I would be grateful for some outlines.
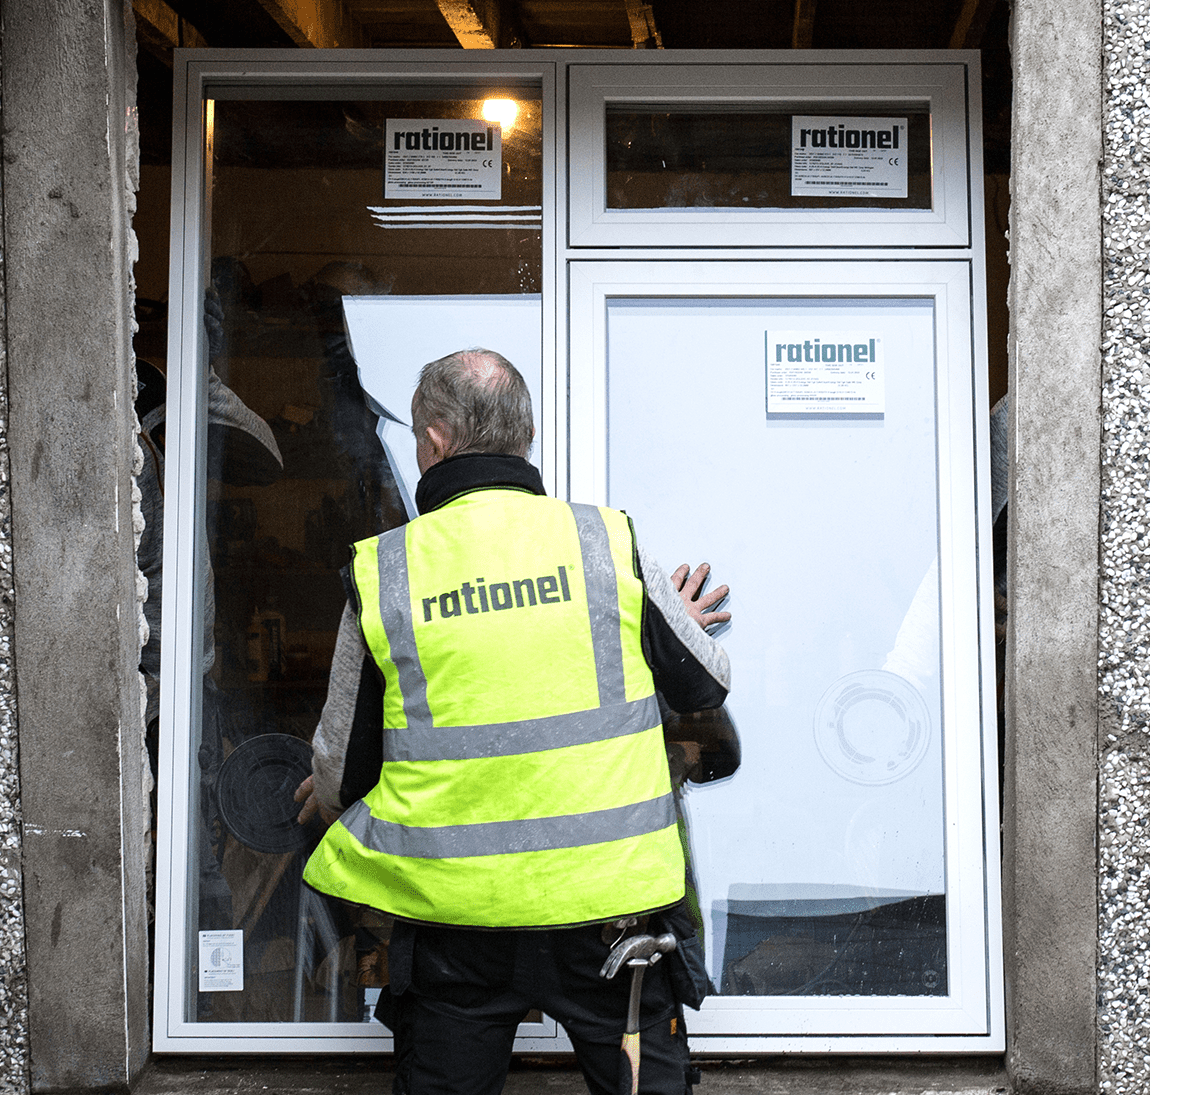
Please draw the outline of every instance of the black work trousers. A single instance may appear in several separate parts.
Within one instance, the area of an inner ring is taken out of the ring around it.
[[[406,991],[395,1000],[394,1024],[398,1062],[396,1091],[409,1095],[497,1095],[504,1087],[517,1028],[531,1009],[538,1009],[560,1022],[569,1036],[591,1095],[618,1095],[620,1050],[629,1000],[631,972],[623,968],[611,982],[598,976],[609,950],[597,925],[570,929],[483,931],[418,926],[413,932],[411,977]],[[663,960],[646,969],[642,993],[640,1091],[645,1095],[686,1095],[688,1055],[686,1032]]]

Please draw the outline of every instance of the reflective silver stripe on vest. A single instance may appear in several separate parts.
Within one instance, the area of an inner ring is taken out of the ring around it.
[[[384,761],[438,761],[510,756],[591,743],[639,733],[660,726],[661,718],[657,700],[652,696],[645,699],[567,714],[499,723],[456,727],[431,727],[384,730]]]
[[[576,521],[581,547],[596,670],[600,706],[624,703],[625,690],[617,581],[608,534],[602,517],[597,507],[576,503],[569,503]]]
[[[380,541],[378,551],[379,589],[381,615],[389,643],[391,659],[396,666],[407,726],[418,732],[432,727],[432,717],[428,702],[426,677],[420,665],[412,621],[405,533],[401,529],[395,536]]]
[[[435,827],[412,827],[374,817],[366,803],[360,799],[341,816],[340,823],[364,846],[374,851],[398,857],[421,859],[443,859],[532,852],[580,847],[651,834],[676,825],[676,810],[672,793],[654,799],[599,811],[554,817]]]

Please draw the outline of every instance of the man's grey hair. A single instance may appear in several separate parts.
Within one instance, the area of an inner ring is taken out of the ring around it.
[[[518,370],[500,354],[480,347],[454,353],[425,365],[420,374],[414,401],[414,430],[418,433],[430,424],[439,423],[448,435],[449,455],[470,452],[500,453],[526,457],[532,444],[534,429],[531,397],[525,381]]]

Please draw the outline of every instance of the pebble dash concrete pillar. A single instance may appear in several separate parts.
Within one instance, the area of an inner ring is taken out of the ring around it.
[[[139,651],[131,476],[133,462],[131,216],[137,169],[134,24],[127,0],[6,0],[3,5],[4,212],[15,594],[15,626],[32,1090],[127,1089],[148,1056],[146,921],[142,816],[141,720],[137,670]]]
[[[1101,235],[1099,177],[1101,154],[1101,13],[1099,0],[1015,0],[1013,11],[1013,114],[1010,318],[1010,483],[1006,781],[1003,851],[1009,1076],[1017,1093],[1079,1095],[1096,1091],[1096,901],[1098,548],[1100,457]]]

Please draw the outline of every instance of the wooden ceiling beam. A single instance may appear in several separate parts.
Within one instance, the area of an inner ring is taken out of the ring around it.
[[[528,38],[522,27],[514,0],[436,0],[439,10],[462,47],[466,49],[521,48],[528,46]]]
[[[164,0],[133,0],[132,6],[135,18],[138,44],[167,65],[171,67],[173,50],[177,48],[194,48],[207,46],[207,42],[197,29],[179,14]]]
[[[964,0],[948,45],[949,49],[977,49],[981,45],[987,25],[994,11],[997,0]]]
[[[791,49],[811,49],[813,45],[813,37],[817,4],[817,0],[795,0],[793,19]]]
[[[317,48],[366,48],[372,45],[365,30],[340,0],[256,0],[297,46]]]
[[[625,0],[627,16],[629,20],[633,49],[664,48],[661,35],[657,28],[651,3],[640,0]]]

